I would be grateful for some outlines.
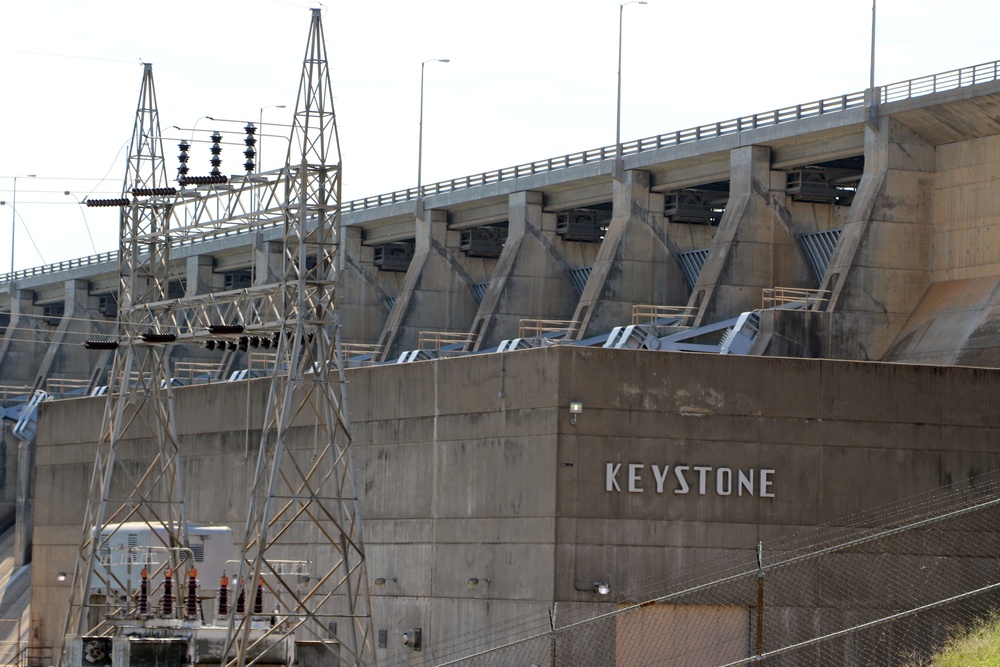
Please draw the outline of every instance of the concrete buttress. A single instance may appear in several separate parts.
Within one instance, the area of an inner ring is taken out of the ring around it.
[[[932,200],[935,147],[891,117],[881,117],[877,133],[866,127],[865,170],[840,241],[833,255],[822,288],[832,291],[828,310],[833,313],[831,357],[875,360],[882,359],[931,283]]]
[[[614,181],[612,205],[613,214],[574,316],[579,339],[631,322],[631,308],[637,304],[649,304],[683,306],[687,300],[687,291],[680,268],[676,260],[676,248],[667,233],[663,213],[663,194],[650,192],[650,173],[642,170],[628,170],[621,181]]]
[[[807,262],[797,242],[798,233],[784,202],[783,187],[772,188],[772,173],[770,167],[770,149],[765,146],[749,146],[731,150],[730,193],[728,203],[710,247],[708,255],[692,294],[690,305],[697,308],[696,325],[733,317],[743,312],[761,307],[762,289],[778,286],[789,287],[807,287],[815,284]]]
[[[541,192],[525,191],[512,194],[509,198],[508,234],[472,328],[473,350],[486,349],[497,345],[503,340],[518,337],[520,320],[533,318],[564,320],[571,318],[579,297],[567,275],[572,269],[555,234],[555,215],[543,213],[543,197]]]

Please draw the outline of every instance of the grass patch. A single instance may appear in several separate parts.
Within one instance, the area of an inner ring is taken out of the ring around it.
[[[948,640],[939,652],[927,662],[910,663],[909,667],[994,667],[1000,664],[1000,615],[995,611],[988,616],[978,621],[970,628],[961,632]]]

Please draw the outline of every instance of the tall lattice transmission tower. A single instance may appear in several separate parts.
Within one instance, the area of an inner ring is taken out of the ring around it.
[[[88,346],[116,351],[65,628],[64,660],[81,637],[141,637],[143,628],[172,628],[171,621],[193,620],[181,604],[151,613],[146,602],[152,590],[135,590],[108,546],[124,522],[142,522],[164,556],[147,566],[168,581],[184,582],[192,565],[168,356],[173,345],[252,338],[273,341],[276,350],[252,490],[231,599],[252,599],[267,590],[280,610],[281,622],[275,623],[258,609],[227,612],[218,661],[241,666],[275,658],[274,646],[305,642],[329,652],[332,664],[374,665],[370,600],[354,472],[338,326],[337,285],[343,258],[340,242],[341,163],[321,12],[313,10],[286,162],[282,169],[242,176],[179,177],[180,190],[167,184],[151,65],[146,64],[122,198],[95,203],[120,207],[120,306],[116,341],[91,341]],[[281,282],[203,296],[167,299],[170,247],[235,231],[250,232],[279,226],[283,231]],[[213,630],[185,627],[185,638]],[[120,556],[131,565],[135,557],[129,546]],[[139,438],[149,447],[134,447]],[[167,582],[160,594],[171,594]]]

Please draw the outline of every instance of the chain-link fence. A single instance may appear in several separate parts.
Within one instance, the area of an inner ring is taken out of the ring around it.
[[[993,473],[763,544],[676,572],[619,588],[612,603],[559,603],[546,612],[528,615],[423,648],[418,659],[412,652],[380,657],[380,665],[446,665],[627,666],[663,665],[721,667],[752,665],[920,665],[951,635],[1000,606],[1000,473]]]

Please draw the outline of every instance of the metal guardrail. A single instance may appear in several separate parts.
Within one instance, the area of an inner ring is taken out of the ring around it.
[[[859,91],[797,105],[622,143],[622,155],[629,155],[781,124],[862,107],[866,104],[867,91]],[[615,157],[616,147],[611,145],[425,185],[421,189],[424,197],[442,194],[603,161]],[[880,103],[884,104],[1000,80],[1000,60],[890,84],[877,89]],[[74,268],[117,260],[117,250],[4,274],[0,283]],[[342,212],[358,211],[416,200],[418,188],[405,189],[342,203]],[[226,236],[244,234],[247,230],[221,232],[203,240],[208,240]]]
[[[539,337],[547,334],[560,333],[564,333],[566,337],[571,337],[579,325],[573,320],[519,319],[518,338],[528,338]]]
[[[177,379],[189,384],[200,383],[210,383],[216,380],[220,367],[220,362],[196,362],[178,361],[174,363],[174,369],[173,378]]]
[[[777,308],[790,304],[799,304],[808,309],[814,310],[829,302],[832,292],[828,290],[781,287],[762,289],[762,309]]]
[[[0,402],[6,403],[15,399],[26,402],[32,397],[32,387],[24,385],[0,385]]]
[[[678,319],[684,323],[698,314],[699,308],[690,306],[667,306],[648,304],[634,304],[632,307],[632,325],[652,324],[661,319]]]
[[[986,63],[921,77],[881,87],[880,92],[880,103],[894,102],[956,89],[1000,80],[1000,61]]]
[[[766,127],[865,106],[866,92],[862,91],[766,112],[626,142],[622,143],[622,155],[626,156],[697,141],[719,137],[759,128]],[[598,162],[614,158],[617,146],[611,145],[579,152],[426,185],[421,188],[424,197],[442,194]],[[343,206],[343,211],[356,211],[399,203],[416,199],[418,188],[407,189],[347,202]]]
[[[344,358],[347,359],[358,356],[367,355],[372,355],[376,356],[380,354],[382,350],[382,346],[378,344],[356,343],[352,343],[342,342],[341,347]]]
[[[88,380],[75,378],[47,378],[45,381],[45,392],[50,395],[55,396],[61,396],[69,394],[73,392],[79,392],[87,390],[91,384]]]
[[[867,91],[859,91],[797,105],[622,143],[622,155],[631,155],[662,148],[800,120],[862,107],[866,104]],[[616,150],[612,145],[426,185],[421,188],[424,197],[500,182],[614,158]],[[892,102],[1000,80],[1000,60],[895,83],[878,88],[880,103]],[[417,187],[344,203],[344,211],[362,210],[416,199]]]
[[[423,350],[433,349],[438,350],[445,346],[452,345],[464,345],[475,342],[475,338],[474,334],[463,332],[433,331],[420,331],[418,334],[418,349]]]

